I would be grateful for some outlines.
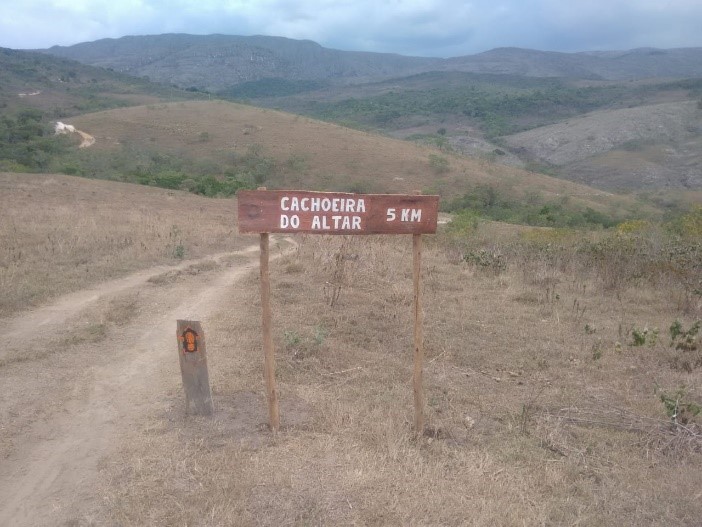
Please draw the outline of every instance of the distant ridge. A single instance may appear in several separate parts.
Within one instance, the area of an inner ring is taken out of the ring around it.
[[[64,47],[56,46],[42,52],[76,60],[91,65],[105,67],[136,76],[146,76],[155,81],[170,83],[183,87],[195,87],[212,91],[217,91],[237,84],[271,78],[294,80],[339,80],[351,82],[362,82],[431,70],[438,59],[410,57],[392,54],[341,51],[325,48],[312,41],[263,36],[247,36],[166,34],[155,36],[130,36],[117,39],[106,39]]]
[[[142,77],[147,76],[154,81],[216,92],[238,84],[266,79],[303,80],[320,80],[342,83],[368,82],[432,71],[448,71],[599,80],[632,80],[650,78],[679,78],[702,77],[702,48],[657,49],[645,48],[623,51],[597,51],[573,53],[550,52],[517,48],[500,48],[477,54],[447,59],[405,56],[392,54],[333,50],[308,40],[295,40],[281,37],[257,36],[165,34],[152,36],[133,36],[82,43],[67,47],[55,46],[42,52]]]

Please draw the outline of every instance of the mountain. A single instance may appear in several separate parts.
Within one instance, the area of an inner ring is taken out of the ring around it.
[[[512,48],[500,48],[475,55],[448,59],[445,68],[454,70],[480,73],[519,75],[533,77],[558,77],[576,79],[603,80],[612,80],[616,81],[655,78],[685,78],[702,76],[702,48],[658,49],[646,48],[624,51],[565,53]]]
[[[281,78],[291,80],[309,80],[332,79],[358,82],[373,79],[404,75],[432,68],[440,59],[408,57],[391,54],[339,51],[325,48],[311,41],[262,36],[244,36],[167,34],[155,36],[130,36],[117,39],[106,39],[64,47],[55,46],[43,52],[71,59],[95,66],[100,66],[136,76],[147,76],[153,80],[212,91],[218,91],[233,85],[265,78]]]
[[[450,71],[542,77],[558,77],[597,80],[623,80],[668,77],[679,78],[702,77],[702,47],[664,50],[648,48],[625,51],[563,53],[511,48],[501,48],[474,55],[444,59],[327,49],[312,41],[263,36],[248,36],[167,34],[154,36],[132,36],[88,42],[66,47],[55,46],[42,52],[142,77],[147,76],[154,81],[216,92],[238,84],[266,79],[284,79],[290,81],[321,80],[339,83],[353,83],[368,82],[432,71]]]

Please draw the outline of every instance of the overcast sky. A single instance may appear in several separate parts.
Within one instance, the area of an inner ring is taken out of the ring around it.
[[[398,53],[408,55],[449,57],[476,53],[497,47],[512,46],[544,50],[569,51],[624,49],[639,47],[702,47],[702,0],[297,0],[0,0],[0,46],[21,49],[41,48],[123,36],[170,33],[251,35],[256,34],[313,40],[324,46],[339,49]]]

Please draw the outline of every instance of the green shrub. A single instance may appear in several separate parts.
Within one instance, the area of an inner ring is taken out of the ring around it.
[[[453,215],[451,221],[446,226],[445,232],[451,237],[455,239],[464,239],[473,234],[477,229],[479,222],[479,216],[474,212],[467,210],[463,210]]]
[[[689,400],[689,394],[686,386],[682,386],[674,391],[665,391],[656,386],[656,391],[659,395],[660,400],[664,406],[666,414],[675,424],[686,425],[692,423],[697,416],[702,412],[702,406],[694,401]]]
[[[498,274],[506,270],[507,268],[507,258],[498,250],[478,249],[480,250],[472,250],[464,254],[462,258],[465,262],[481,269],[493,272],[493,273]]]
[[[669,331],[671,338],[671,346],[675,345],[675,349],[685,351],[696,351],[699,347],[698,338],[701,322],[697,321],[687,330],[685,330],[680,321],[676,320],[669,329]]]
[[[616,225],[616,220],[598,211],[588,208],[581,210],[574,207],[567,207],[567,202],[544,201],[537,195],[531,195],[528,200],[518,200],[507,197],[496,187],[489,185],[478,185],[472,190],[457,198],[443,205],[443,209],[449,212],[457,212],[463,210],[469,210],[489,219],[510,223],[538,226],[563,228],[568,227],[588,227],[607,228]]]
[[[437,174],[441,174],[449,171],[450,165],[448,159],[442,156],[435,154],[429,154],[429,165]]]

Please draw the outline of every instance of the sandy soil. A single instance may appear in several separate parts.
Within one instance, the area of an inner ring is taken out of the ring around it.
[[[0,352],[0,381],[6,388],[0,406],[0,525],[16,526],[59,525],[77,518],[90,519],[91,512],[99,509],[102,500],[96,489],[100,464],[120,443],[124,434],[158,403],[157,393],[164,378],[179,374],[174,332],[176,319],[202,320],[206,332],[208,318],[228,295],[235,294],[233,285],[257,268],[257,244],[246,249],[170,268],[157,267],[63,297],[49,305],[12,319],[0,320],[6,345]],[[91,335],[91,327],[104,328],[99,336]]]

